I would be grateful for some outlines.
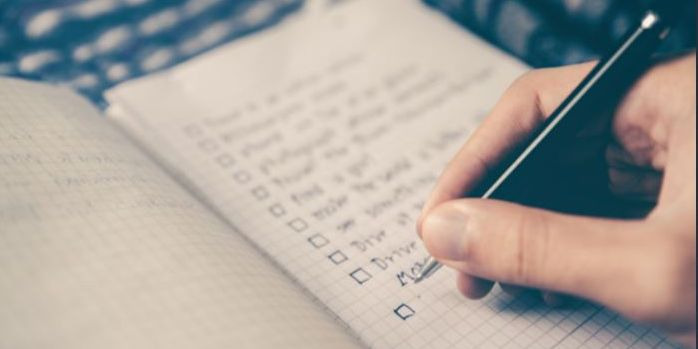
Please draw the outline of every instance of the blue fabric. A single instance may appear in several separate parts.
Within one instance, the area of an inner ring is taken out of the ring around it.
[[[447,15],[453,20],[520,58],[535,67],[555,66],[579,62],[597,58],[611,50],[626,33],[630,27],[638,22],[647,9],[648,0],[423,0],[428,4]],[[663,45],[662,51],[676,51],[695,47],[695,1],[689,0],[684,16]]]
[[[274,24],[303,5],[303,0],[22,0],[16,1],[0,0],[0,74],[65,84],[81,92],[96,102],[100,102],[103,91],[119,82],[166,68],[224,43]],[[566,64],[595,58],[610,48],[643,12],[646,0],[422,0],[463,26],[536,67]],[[665,50],[673,50],[695,46],[695,2],[692,1],[683,21],[666,42]],[[323,0],[330,4],[341,0]]]
[[[65,84],[78,90],[98,103],[103,91],[121,81],[153,72],[171,66],[216,46],[273,24],[302,5],[302,0],[73,0],[42,0],[0,1],[0,74],[15,76]]]

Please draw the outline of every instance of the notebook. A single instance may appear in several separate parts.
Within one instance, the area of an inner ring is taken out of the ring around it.
[[[674,348],[659,332],[636,325],[605,308],[582,302],[563,308],[549,308],[531,297],[510,297],[497,289],[483,300],[467,300],[455,289],[452,272],[444,268],[424,283],[413,282],[428,255],[413,229],[423,201],[444,165],[482,119],[506,87],[528,67],[446,21],[414,0],[351,1],[297,15],[279,26],[219,48],[165,71],[123,83],[106,92],[107,108],[101,111],[68,89],[12,79],[0,80],[0,300],[0,348],[223,348],[361,348],[599,348]]]

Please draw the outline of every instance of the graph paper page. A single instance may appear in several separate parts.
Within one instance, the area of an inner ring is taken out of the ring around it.
[[[111,104],[110,114],[159,156],[215,208],[340,317],[369,345],[376,348],[513,347],[650,347],[667,344],[660,335],[629,323],[606,309],[583,304],[565,310],[552,310],[529,298],[509,298],[498,290],[483,300],[469,301],[457,293],[450,270],[443,269],[425,283],[414,284],[415,276],[428,256],[414,230],[415,219],[440,170],[510,83],[526,69],[521,64],[461,30],[415,1],[355,1],[294,19],[264,33],[221,48],[164,73],[122,85],[106,94]]]
[[[84,100],[68,90],[18,80],[0,79],[0,277],[0,348],[223,348],[334,347],[357,348],[344,329],[267,261],[245,240],[202,206],[129,142],[130,141]]]

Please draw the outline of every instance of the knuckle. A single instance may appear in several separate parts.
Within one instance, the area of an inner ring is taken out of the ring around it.
[[[510,86],[506,91],[502,99],[507,100],[523,100],[528,101],[525,105],[526,108],[531,108],[533,113],[542,117],[545,110],[543,101],[542,101],[540,92],[542,87],[540,82],[545,80],[546,72],[544,68],[527,72],[518,77]]]
[[[638,303],[631,316],[642,322],[652,324],[661,324],[670,316],[682,313],[689,297],[693,297],[695,290],[695,240],[692,244],[684,242],[684,239],[667,236],[663,236],[663,241],[653,243],[652,251],[648,254],[651,271],[640,276],[644,280],[637,282],[643,285],[640,299],[646,300]]]
[[[695,269],[695,239],[693,242],[687,241],[680,236],[666,238],[664,245],[661,249],[659,260],[663,260],[659,272],[666,276],[666,284],[671,293],[680,293],[684,288],[687,281],[687,276],[694,275]]]
[[[513,226],[517,230],[507,234],[516,240],[511,242],[512,250],[510,260],[513,265],[511,272],[510,278],[522,284],[529,285],[538,285],[539,281],[536,276],[543,272],[544,262],[546,258],[549,241],[551,235],[547,224],[542,215],[537,212],[529,215],[520,215],[516,220]]]
[[[621,197],[631,193],[634,188],[635,190],[634,183],[629,183],[628,176],[623,170],[613,167],[609,167],[607,172],[608,182],[608,188],[612,195]]]
[[[539,70],[531,70],[522,74],[515,79],[507,91],[510,92],[534,91],[536,86],[535,81],[537,81],[539,76],[542,72]]]
[[[462,239],[458,250],[460,253],[459,260],[469,262],[473,264],[482,264],[484,257],[483,259],[482,253],[478,252],[482,250],[480,239],[477,238],[477,236],[472,236],[479,234],[474,232],[466,234]]]
[[[470,222],[468,222],[466,217],[465,225],[468,226],[467,233],[462,235],[459,241],[458,252],[459,250],[459,260],[464,261],[474,264],[481,264],[485,262],[487,258],[484,244],[483,229],[476,227],[472,227]]]
[[[692,276],[695,277],[695,250],[688,249],[686,244],[680,244],[678,240],[672,247],[672,252],[665,257],[662,274],[665,274],[665,289],[667,295],[678,295],[685,294],[689,289],[689,284],[695,284],[695,279],[690,280]]]

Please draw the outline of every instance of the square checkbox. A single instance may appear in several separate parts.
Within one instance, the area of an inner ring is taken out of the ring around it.
[[[398,307],[394,309],[394,313],[403,320],[405,320],[410,317],[416,314],[416,312],[410,306],[403,303],[398,306]]]
[[[322,235],[318,233],[313,235],[308,238],[308,241],[316,248],[320,248],[328,244],[329,240]]]
[[[302,219],[300,218],[296,218],[287,223],[291,228],[297,232],[301,232],[307,229],[308,227],[307,223]]]
[[[198,142],[198,147],[202,150],[208,153],[211,153],[215,151],[219,148],[217,143],[214,140],[210,139],[205,139]]]
[[[358,268],[350,273],[350,275],[355,281],[361,285],[371,279],[372,275],[366,271],[362,268]]]
[[[258,186],[254,188],[253,188],[251,192],[252,192],[253,196],[259,200],[261,200],[265,199],[269,197],[269,193],[267,189],[263,186]]]
[[[231,166],[235,163],[234,159],[231,155],[227,154],[222,154],[217,156],[216,157],[216,161],[221,167],[226,168],[230,167]]]
[[[272,215],[276,217],[280,217],[286,214],[286,210],[285,209],[282,205],[277,203],[269,207],[269,211]]]
[[[184,133],[188,136],[192,138],[197,138],[203,135],[203,131],[201,127],[197,125],[189,125],[185,127],[184,128]]]
[[[339,250],[336,250],[327,257],[336,265],[340,264],[347,260],[348,260],[348,258],[344,253]]]
[[[246,171],[239,171],[233,174],[233,178],[239,183],[243,184],[248,183],[251,179],[251,175]]]
[[[267,97],[267,103],[271,105],[273,105],[277,103],[279,99],[278,95],[274,94],[272,94]]]

